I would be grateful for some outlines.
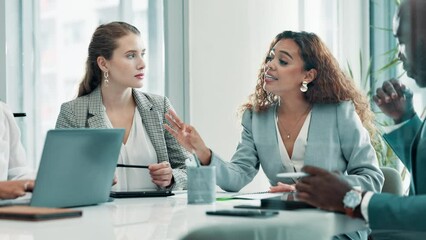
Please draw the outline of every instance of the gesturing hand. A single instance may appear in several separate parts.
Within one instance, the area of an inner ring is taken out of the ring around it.
[[[413,106],[412,97],[413,99],[413,94],[411,90],[405,87],[406,86],[395,79],[390,79],[392,80],[385,81],[381,87],[376,89],[376,95],[373,96],[373,99],[382,112],[390,117],[397,123],[407,120],[414,116],[415,112]]]
[[[164,124],[165,129],[181,144],[184,148],[190,152],[197,154],[198,157],[203,165],[209,165],[211,156],[210,150],[205,144],[203,140],[195,128],[189,125],[184,123],[177,115],[174,111],[170,110],[164,115],[168,121],[170,125]]]

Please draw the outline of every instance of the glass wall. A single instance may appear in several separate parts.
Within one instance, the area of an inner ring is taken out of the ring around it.
[[[35,149],[35,160],[40,158],[46,132],[55,127],[56,120],[62,103],[74,99],[77,94],[78,85],[83,77],[87,55],[87,50],[91,36],[98,25],[112,21],[125,21],[134,25],[141,31],[143,40],[147,49],[146,55],[147,63],[146,76],[143,91],[164,95],[164,75],[163,64],[164,60],[163,41],[163,18],[162,1],[152,0],[89,0],[62,1],[58,0],[40,0],[35,8],[38,21],[34,28],[37,39],[35,47],[39,57],[34,63],[39,73],[35,77],[36,83],[33,90],[35,100],[34,104],[36,111],[34,120],[29,127],[35,129],[34,135]]]

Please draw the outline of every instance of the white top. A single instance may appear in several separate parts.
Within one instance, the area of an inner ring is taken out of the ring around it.
[[[368,223],[369,221],[368,209],[369,203],[374,193],[372,192],[366,192],[362,200],[361,205],[361,213],[363,216],[366,222]]]
[[[287,164],[293,166],[294,172],[300,172],[302,167],[304,166],[304,157],[307,144],[308,131],[310,123],[311,117],[311,110],[310,110],[298,135],[295,141],[291,158],[290,157],[286,149],[283,141],[280,134],[278,126],[278,115],[276,113],[276,130],[278,138],[278,142],[280,154],[283,164]]]
[[[118,163],[129,165],[148,165],[157,163],[157,155],[153,145],[142,122],[142,119],[136,107],[131,129],[126,144],[122,144],[118,161]],[[142,168],[117,167],[116,174],[118,180],[117,184],[111,188],[115,191],[128,191],[144,189],[157,189],[157,186],[153,183],[148,169]],[[107,126],[112,128],[113,127],[105,111]]]
[[[15,121],[12,113],[4,103],[0,101],[0,181],[10,180],[17,179],[34,179],[34,173],[31,169],[26,159],[25,151],[20,140],[20,131]]]

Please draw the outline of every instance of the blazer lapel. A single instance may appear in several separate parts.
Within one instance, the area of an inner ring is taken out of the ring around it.
[[[330,159],[330,153],[336,151],[340,151],[340,145],[338,137],[335,136],[337,130],[334,126],[337,120],[336,108],[331,105],[323,104],[314,104],[311,113],[311,119],[308,131],[307,144],[305,152],[304,164],[318,167],[329,170],[336,170],[338,159]]]
[[[154,109],[154,106],[145,95],[141,93],[134,89],[133,90],[133,95],[135,99],[137,106],[139,112],[148,135],[153,145],[157,155],[158,162],[168,161],[168,157],[167,152],[166,143],[164,138],[163,119],[162,113],[161,113]]]
[[[319,150],[314,148],[311,143],[319,141],[321,141],[321,133],[322,129],[326,129],[328,127],[326,126],[325,126],[324,122],[321,118],[321,116],[317,110],[317,105],[313,105],[311,113],[311,118],[308,130],[307,143],[305,151],[304,160],[304,165],[311,165],[320,167],[322,167],[318,165],[322,162],[320,161],[316,161],[316,156],[318,151]]]
[[[266,112],[258,113],[254,113],[252,127],[253,135],[256,146],[258,152],[262,167],[265,170],[263,171],[273,173],[269,176],[269,179],[274,179],[277,181],[283,181],[283,179],[276,178],[276,173],[289,172],[293,172],[293,166],[289,163],[283,161],[280,151],[280,146],[281,136],[277,132],[276,124],[277,116],[277,111],[278,103],[274,106],[269,108]],[[278,161],[271,161],[271,159],[278,159]],[[283,151],[286,151],[285,146]]]
[[[87,117],[87,125],[89,125],[85,127],[94,128],[108,128],[106,124],[102,100],[101,92],[99,87],[98,87],[90,94],[89,99]]]
[[[426,178],[422,179],[423,173],[426,169],[426,159],[425,155],[426,149],[426,128],[425,121],[423,121],[422,125],[416,136],[412,146],[411,162],[413,167],[411,172],[412,176],[413,183],[415,190],[415,194],[426,194]],[[419,171],[422,174],[418,174]]]

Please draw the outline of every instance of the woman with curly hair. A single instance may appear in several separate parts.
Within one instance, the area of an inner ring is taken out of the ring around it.
[[[261,165],[271,184],[270,192],[293,191],[296,178],[284,179],[277,178],[277,173],[290,172],[299,172],[304,165],[313,165],[329,170],[341,171],[349,184],[367,190],[376,192],[381,190],[384,179],[378,165],[378,161],[368,133],[374,131],[373,116],[366,97],[358,90],[353,82],[342,72],[337,61],[319,37],[312,33],[285,31],[276,36],[271,44],[258,76],[258,80],[255,91],[241,108],[242,116],[242,127],[241,138],[236,151],[230,162],[223,160],[206,146],[194,127],[184,123],[170,110],[166,117],[171,124],[165,128],[188,150],[195,152],[203,165],[216,166],[217,184],[226,191],[238,191],[253,180]]]

